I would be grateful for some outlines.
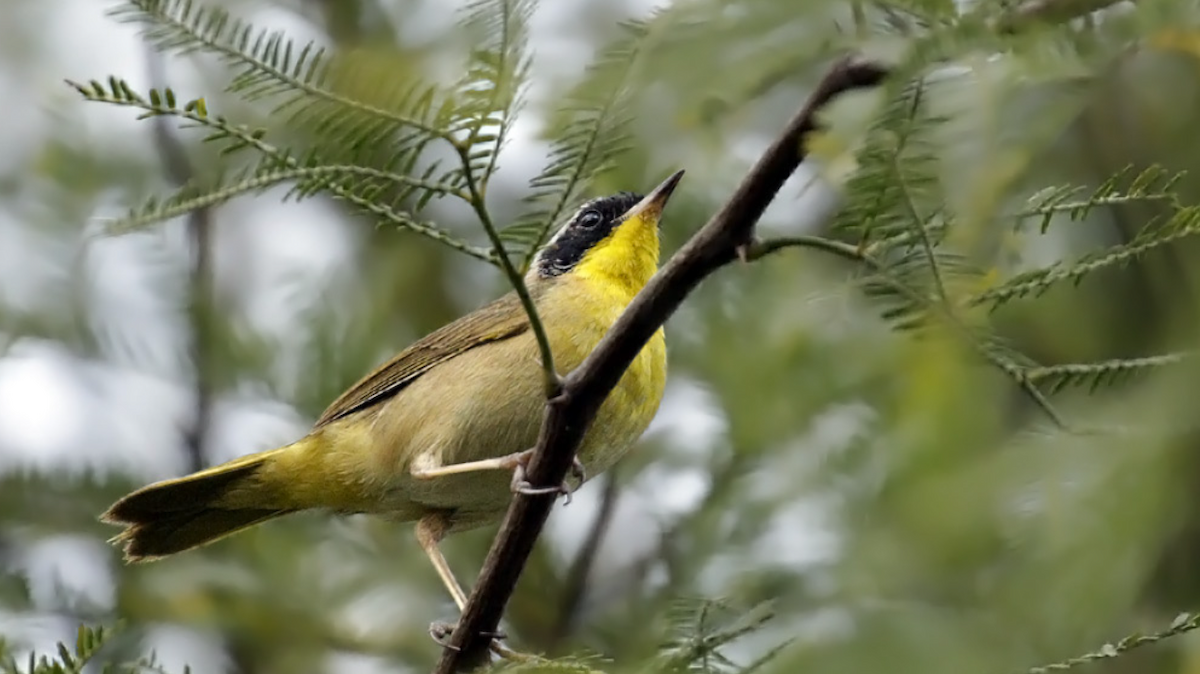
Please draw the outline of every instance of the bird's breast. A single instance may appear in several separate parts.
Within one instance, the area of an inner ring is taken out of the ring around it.
[[[666,379],[666,354],[664,332],[659,328],[634,359],[601,407],[580,446],[578,456],[592,475],[605,471],[624,455],[647,428],[657,411],[664,392]],[[626,287],[575,278],[568,275],[558,281],[555,288],[547,291],[547,315],[562,311],[571,316],[547,318],[557,370],[564,374],[579,366],[598,344],[632,300],[632,291]]]
[[[493,458],[529,449],[536,444],[545,408],[539,351],[531,330],[507,339],[480,345],[439,365],[374,410],[353,435],[347,427],[339,453],[347,457],[345,472],[371,494],[362,510],[388,512],[407,519],[433,508],[453,513],[453,529],[468,528],[500,517],[511,498],[507,471],[484,471],[424,479],[413,478],[411,471]],[[600,408],[580,444],[578,455],[591,478],[610,468],[631,448],[655,416],[665,388],[666,357],[663,333],[660,329],[639,353]],[[557,371],[562,375],[580,366],[624,310],[630,298],[600,284],[564,275],[547,287],[537,288],[539,316],[549,337]],[[370,462],[363,472],[359,447],[369,446]]]

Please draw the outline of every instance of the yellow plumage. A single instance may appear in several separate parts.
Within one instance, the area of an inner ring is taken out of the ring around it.
[[[128,559],[140,562],[189,549],[274,517],[304,509],[375,513],[399,520],[419,520],[418,536],[461,605],[462,596],[435,548],[443,534],[497,521],[513,495],[510,472],[481,469],[457,472],[451,466],[495,459],[530,449],[536,443],[544,406],[539,350],[516,295],[511,293],[423,338],[354,386],[330,406],[307,436],[285,447],[250,455],[191,475],[150,485],[119,500],[102,518],[127,527],[114,539],[124,543]],[[587,204],[541,254],[526,281],[548,336],[558,371],[567,373],[583,361],[657,269],[659,253],[658,222],[663,205],[680,177],[676,174],[643,200],[624,194]],[[601,408],[577,451],[588,475],[600,474],[623,456],[649,425],[662,399],[666,377],[665,343],[661,329],[640,352]]]

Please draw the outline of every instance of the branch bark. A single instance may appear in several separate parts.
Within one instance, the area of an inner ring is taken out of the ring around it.
[[[528,469],[528,479],[535,485],[562,483],[579,443],[595,413],[643,345],[705,278],[734,259],[752,243],[754,226],[777,192],[805,157],[803,137],[817,128],[816,115],[827,102],[845,91],[878,85],[889,72],[884,66],[847,57],[834,64],[778,138],[771,145],[722,208],[663,267],[632,302],[584,363],[564,378],[560,394],[548,400],[537,447]],[[450,674],[475,668],[487,662],[490,638],[482,635],[495,632],[516,583],[555,500],[552,495],[515,496],[449,643],[436,667],[435,674]]]

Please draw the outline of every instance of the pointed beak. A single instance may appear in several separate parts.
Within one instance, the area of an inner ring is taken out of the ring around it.
[[[684,175],[684,170],[679,170],[670,176],[624,214],[623,220],[639,219],[645,222],[657,224],[661,217],[662,212],[671,195]]]

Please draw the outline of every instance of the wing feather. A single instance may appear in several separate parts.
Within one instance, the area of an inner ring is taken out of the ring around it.
[[[528,319],[516,294],[511,292],[475,311],[462,317],[423,337],[358,382],[339,397],[324,411],[314,427],[319,428],[352,413],[374,405],[393,396],[423,374],[440,364],[482,344],[504,340],[520,334],[530,329]]]

